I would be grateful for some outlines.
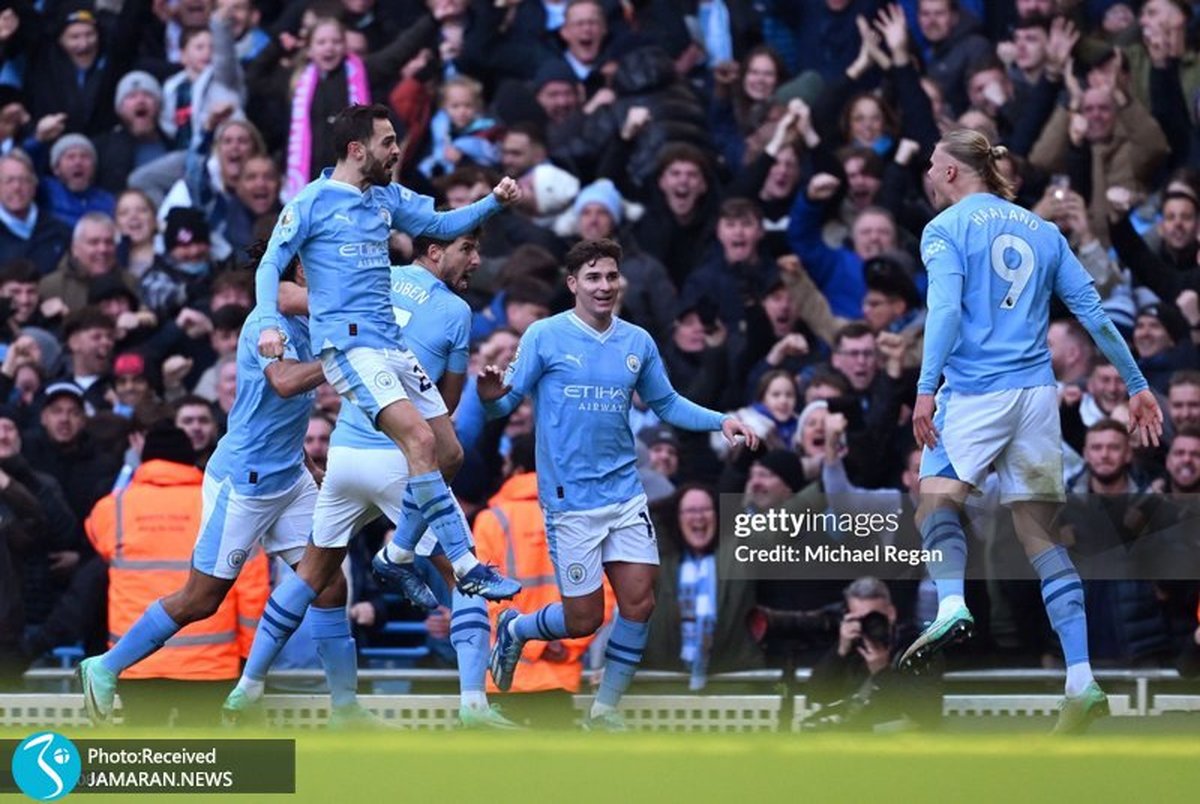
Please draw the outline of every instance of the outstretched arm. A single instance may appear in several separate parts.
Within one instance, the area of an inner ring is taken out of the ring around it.
[[[638,393],[662,420],[680,429],[694,431],[722,431],[732,446],[739,435],[752,450],[757,447],[758,435],[734,416],[717,412],[693,403],[675,391],[668,378],[658,350],[653,341],[649,341],[645,359],[641,367],[635,388]]]

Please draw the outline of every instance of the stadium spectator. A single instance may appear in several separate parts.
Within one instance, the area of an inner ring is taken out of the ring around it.
[[[220,433],[211,403],[204,397],[189,395],[176,400],[174,404],[174,424],[187,435],[197,456],[197,465],[203,468],[216,445]]]
[[[75,225],[70,241],[70,251],[63,256],[55,270],[40,281],[39,291],[43,300],[59,300],[69,313],[86,306],[90,285],[96,278],[111,275],[118,275],[134,295],[138,295],[137,281],[116,262],[116,228],[112,218],[102,212],[91,212],[83,215]]]
[[[1177,308],[1168,302],[1139,309],[1133,336],[1133,344],[1139,367],[1145,375],[1152,388],[1161,393],[1167,393],[1170,378],[1174,372],[1197,364],[1197,355],[1191,338],[1190,327]]]
[[[157,124],[163,101],[163,89],[157,78],[145,71],[136,70],[125,74],[117,84],[114,101],[118,122],[114,127],[98,135],[95,140],[97,168],[96,184],[111,194],[120,194],[126,187],[130,174],[136,169],[152,162],[168,152],[167,137]]]
[[[894,219],[890,211],[877,207],[869,207],[860,212],[855,219],[851,231],[852,247],[831,248],[823,241],[820,231],[821,206],[833,198],[841,183],[834,175],[822,173],[811,177],[806,191],[797,194],[791,213],[788,230],[789,242],[812,280],[827,299],[834,314],[853,319],[860,315],[866,289],[863,267],[865,261],[897,247],[897,234]]]
[[[44,472],[58,481],[75,516],[82,522],[98,499],[110,489],[121,465],[121,455],[103,451],[86,429],[85,398],[81,388],[69,380],[47,385],[43,396],[44,402],[40,416],[40,427],[25,438],[23,453],[36,470]]]
[[[1083,386],[1086,382],[1094,360],[1095,350],[1091,340],[1078,322],[1073,317],[1052,322],[1048,332],[1048,343],[1051,353],[1052,365],[1059,384]]]
[[[118,196],[115,211],[115,221],[118,233],[117,260],[139,281],[157,258],[155,238],[158,228],[153,202],[143,191],[130,189],[123,192]]]
[[[1167,392],[1169,420],[1177,431],[1187,426],[1200,426],[1200,373],[1196,369],[1180,370],[1172,375]]]
[[[745,624],[747,615],[754,604],[753,585],[719,581],[716,554],[718,543],[718,520],[715,493],[708,487],[690,484],[682,487],[661,504],[658,530],[660,565],[655,611],[650,620],[650,633],[642,665],[650,669],[683,671],[689,674],[689,690],[704,690],[709,674],[756,668],[764,663],[762,651],[751,638]]]
[[[40,184],[39,189],[44,209],[68,226],[73,227],[83,215],[89,212],[99,212],[111,216],[115,213],[115,198],[110,192],[96,185],[97,151],[91,140],[81,134],[68,134],[56,140],[50,151],[50,164],[53,175],[45,178]]]
[[[1170,645],[1164,626],[1164,615],[1152,582],[1148,580],[1092,580],[1085,583],[1085,596],[1089,626],[1089,648],[1093,661],[1123,662],[1156,661],[1164,658]],[[1113,497],[1112,511],[1126,511],[1131,496],[1146,490],[1146,485],[1133,475],[1133,452],[1126,426],[1111,419],[1104,419],[1088,428],[1083,453],[1086,469],[1068,483],[1068,493],[1079,495],[1103,495]],[[1132,537],[1127,531],[1129,520],[1105,514],[1105,509],[1093,504],[1085,496],[1071,501],[1060,522],[1069,544],[1082,542],[1081,549],[1112,546]]]
[[[0,259],[7,261],[18,256],[34,260],[43,276],[52,272],[66,248],[70,229],[47,210],[41,210],[35,202],[38,180],[32,163],[24,151],[12,150],[0,156]]]

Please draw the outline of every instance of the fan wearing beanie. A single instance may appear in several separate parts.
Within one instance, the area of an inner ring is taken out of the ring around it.
[[[98,212],[111,216],[115,213],[116,200],[112,194],[96,185],[98,156],[97,150],[91,140],[82,134],[72,133],[58,138],[51,147],[49,155],[52,175],[44,180],[39,188],[44,206],[53,216],[72,228],[85,213]]]

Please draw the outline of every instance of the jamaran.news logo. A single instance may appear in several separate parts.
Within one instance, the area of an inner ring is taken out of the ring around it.
[[[34,734],[22,741],[15,750],[11,762],[11,769],[15,783],[24,794],[36,800],[45,801],[57,800],[71,792],[79,782],[82,766],[79,752],[71,740],[57,733],[48,731]]]

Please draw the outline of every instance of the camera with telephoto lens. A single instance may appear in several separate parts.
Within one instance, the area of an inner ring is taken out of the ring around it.
[[[868,639],[879,646],[888,647],[891,643],[891,625],[886,615],[878,611],[871,611],[856,620],[860,623],[861,631],[861,636],[853,642],[853,646],[856,650],[862,645],[864,640]]]
[[[763,606],[756,606],[747,614],[747,626],[753,639],[759,643],[776,640],[807,639],[826,637],[836,637],[842,621],[842,611],[840,607],[828,607],[812,610],[784,610],[774,609]]]

